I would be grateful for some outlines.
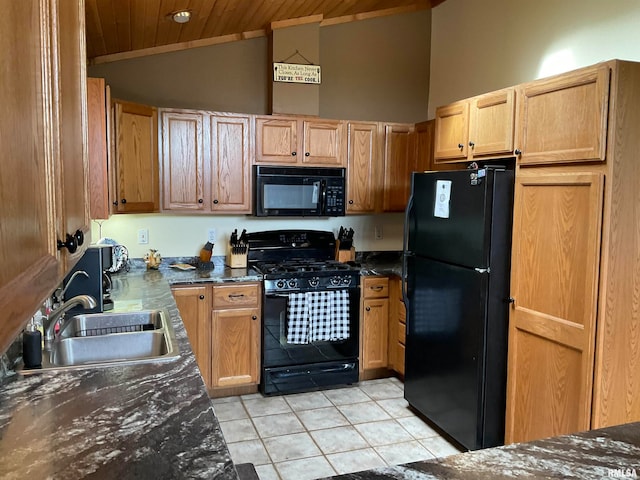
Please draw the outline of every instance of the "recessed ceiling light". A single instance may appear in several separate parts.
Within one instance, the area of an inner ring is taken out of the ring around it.
[[[191,12],[187,10],[183,10],[185,11],[179,11],[172,14],[171,17],[175,22],[181,24],[189,22],[191,17]]]

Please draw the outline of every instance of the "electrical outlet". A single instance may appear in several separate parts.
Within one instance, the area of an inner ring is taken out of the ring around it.
[[[147,229],[139,229],[138,232],[138,244],[148,244],[149,242],[149,230]]]
[[[207,233],[208,242],[215,244],[216,242],[216,230],[215,228],[211,228],[209,229],[208,230],[208,235]]]
[[[375,228],[375,239],[378,240],[382,240],[383,238],[383,229],[381,225],[376,225]]]

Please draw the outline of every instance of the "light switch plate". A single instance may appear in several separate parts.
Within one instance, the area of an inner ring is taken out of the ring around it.
[[[149,242],[149,230],[147,229],[139,229],[138,232],[138,244],[148,244]]]
[[[209,243],[215,244],[216,242],[216,229],[214,228],[210,228],[209,230],[208,228],[207,238]]]

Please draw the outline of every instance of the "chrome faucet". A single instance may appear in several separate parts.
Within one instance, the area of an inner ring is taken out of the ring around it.
[[[87,309],[94,308],[97,304],[95,298],[89,295],[83,295],[78,295],[66,301],[56,309],[51,312],[47,317],[47,324],[45,328],[45,342],[49,343],[54,340],[55,332],[55,326],[62,318],[67,311],[76,306],[81,305]]]
[[[54,293],[54,301],[57,303],[62,303],[64,300],[64,296],[67,290],[78,275],[82,275],[86,277],[86,278],[90,278],[89,274],[83,270],[78,270],[74,272],[64,287],[65,288],[59,287]]]

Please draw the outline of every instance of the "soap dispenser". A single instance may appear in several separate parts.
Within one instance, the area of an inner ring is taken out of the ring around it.
[[[42,363],[42,334],[38,329],[33,316],[23,333],[23,360],[25,368],[31,369],[32,368],[40,368]]]

